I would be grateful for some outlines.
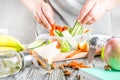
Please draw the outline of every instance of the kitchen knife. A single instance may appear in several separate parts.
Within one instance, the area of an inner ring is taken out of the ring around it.
[[[103,48],[109,39],[113,37],[117,37],[115,36],[105,35],[101,35],[97,34],[96,35],[92,35],[91,40],[89,42],[89,48],[88,59],[88,63],[90,63],[94,60],[95,52],[96,54],[96,49],[98,49],[99,47],[99,49]]]
[[[89,48],[88,57],[88,63],[91,63],[93,60],[95,55],[97,42],[98,38],[99,37],[94,37],[90,40],[89,44]]]
[[[96,48],[94,45],[90,45],[89,47],[88,58],[88,63],[91,63],[94,59]]]

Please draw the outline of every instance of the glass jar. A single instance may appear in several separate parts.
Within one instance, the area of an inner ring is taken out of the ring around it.
[[[0,51],[0,78],[5,77],[12,75],[13,75],[19,72],[24,68],[30,66],[32,63],[32,58],[29,54],[28,52],[18,52],[20,53],[10,50],[4,50]]]

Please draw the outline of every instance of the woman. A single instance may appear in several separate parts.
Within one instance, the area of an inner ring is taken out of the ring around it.
[[[92,33],[97,34],[97,33],[102,34],[110,34],[111,32],[111,28],[110,17],[111,15],[109,11],[111,9],[119,3],[119,0],[85,0],[52,0],[22,0],[23,3],[30,9],[33,14],[36,21],[40,24],[42,24],[39,26],[38,24],[37,29],[38,34],[49,32],[46,30],[49,29],[51,29],[51,25],[55,23],[59,24],[60,25],[67,25],[71,27],[73,26],[76,20],[77,20],[82,24],[85,26],[88,26],[83,24],[87,24],[92,27],[89,28],[92,28]],[[104,17],[103,16],[102,18],[103,14],[105,14]],[[40,27],[42,25],[45,27]],[[45,29],[46,27],[47,29]],[[90,25],[91,24],[93,25]]]

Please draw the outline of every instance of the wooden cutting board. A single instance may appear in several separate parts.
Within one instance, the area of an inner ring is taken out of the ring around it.
[[[58,53],[58,54],[54,56],[53,61],[57,61],[68,60],[72,59],[83,58],[87,57],[88,52],[81,52],[77,54],[70,58],[66,58],[67,55],[71,54],[72,50],[71,52],[63,53]]]

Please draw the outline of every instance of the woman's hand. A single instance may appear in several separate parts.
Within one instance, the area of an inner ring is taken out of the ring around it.
[[[103,0],[87,0],[83,6],[78,17],[78,22],[80,22],[82,24],[89,24],[87,25],[94,23],[95,22],[102,17],[105,12],[106,8],[103,3],[105,1]]]
[[[82,8],[78,17],[78,22],[80,22],[82,24],[88,24],[89,25],[97,21],[102,17],[106,10],[110,10],[114,8],[115,7],[120,4],[120,0],[86,0],[86,1]]]
[[[42,2],[38,2],[35,6],[33,12],[34,18],[37,22],[41,24],[45,27],[50,30],[51,29],[51,25],[54,24],[53,11],[49,4],[43,1]]]

